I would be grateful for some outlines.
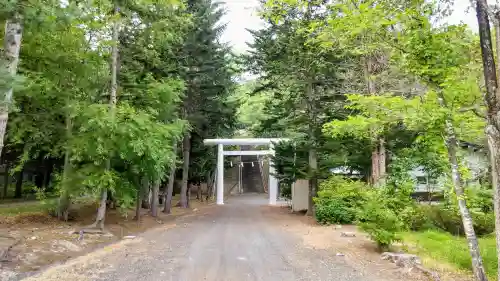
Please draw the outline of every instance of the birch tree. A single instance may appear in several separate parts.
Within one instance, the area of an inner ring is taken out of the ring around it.
[[[16,74],[19,61],[19,55],[21,47],[21,42],[23,31],[23,16],[16,8],[12,11],[10,11],[5,22],[5,30],[3,52],[2,51],[1,61],[2,73],[10,75],[12,78]],[[7,126],[9,111],[9,106],[12,102],[13,90],[13,86],[10,84],[4,92],[3,102],[0,107],[0,153],[1,155],[4,145],[4,140]]]
[[[476,0],[476,11],[479,30],[480,43],[480,47],[482,55],[483,68],[485,87],[486,85],[485,101],[487,109],[487,120],[486,133],[492,171],[492,182],[494,193],[494,203],[495,223],[496,243],[498,270],[498,277],[500,281],[500,175],[500,106],[499,75],[497,72],[498,62],[495,62],[490,26],[490,22],[488,12],[488,5],[486,0]],[[496,46],[498,55],[500,51],[500,28],[499,18],[497,13]]]

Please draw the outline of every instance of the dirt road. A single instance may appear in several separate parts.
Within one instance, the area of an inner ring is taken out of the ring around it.
[[[207,211],[200,211],[195,215],[146,233],[134,239],[126,240],[114,245],[71,261],[65,264],[51,268],[40,275],[31,277],[25,280],[106,280],[137,281],[141,280],[182,281],[235,281],[256,280],[271,281],[286,280],[368,281],[387,280],[356,269],[334,252],[324,249],[313,249],[304,245],[302,239],[282,226],[280,221],[270,217],[262,206],[267,201],[263,196],[248,195],[232,198],[223,206],[214,207]]]

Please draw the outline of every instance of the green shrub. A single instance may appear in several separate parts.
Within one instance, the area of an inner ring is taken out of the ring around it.
[[[321,224],[334,224],[332,223],[341,224],[347,224],[352,223],[355,219],[356,213],[356,209],[349,207],[347,203],[337,198],[334,198],[327,201],[326,200],[316,206],[316,213],[315,211],[316,220]]]
[[[389,208],[395,212],[398,213],[402,211],[410,206],[415,206],[416,204],[411,195],[414,190],[414,181],[397,180],[391,179],[390,177],[386,185],[378,188],[378,192],[383,199],[387,208]]]
[[[388,248],[393,242],[400,240],[396,234],[404,229],[404,225],[403,223],[395,212],[385,206],[384,201],[378,194],[373,194],[370,198],[358,212],[357,215],[357,225],[370,236],[371,239],[377,243],[379,249],[384,250]]]
[[[477,235],[481,236],[490,234],[494,232],[495,230],[495,218],[494,213],[472,212],[472,216],[474,224],[474,228]]]
[[[449,206],[443,205],[437,205],[433,206],[429,206],[423,207],[427,216],[435,227],[442,230],[455,235],[463,234],[463,230],[462,221],[460,215],[456,209]]]
[[[467,206],[471,209],[475,211],[485,213],[489,213],[493,212],[493,195],[492,190],[479,187],[469,188],[465,189],[467,204]]]
[[[407,229],[415,231],[431,229],[435,228],[431,219],[428,216],[425,207],[415,204],[411,204],[413,205],[408,206],[400,212],[400,217],[402,221]]]
[[[360,181],[356,181],[338,176],[332,176],[321,183],[319,188],[318,195],[316,202],[320,202],[323,198],[324,199],[328,200],[332,198],[339,198],[347,203],[351,207],[356,207],[362,204],[364,200],[365,194],[367,187],[365,183]]]
[[[318,195],[314,200],[316,207],[316,219],[319,223],[326,224],[332,224],[336,223],[347,224],[354,222],[356,214],[356,210],[361,206],[365,200],[366,188],[366,184],[359,181],[355,181],[338,176],[333,176],[321,183]]]
[[[292,198],[292,194],[291,196],[292,191],[291,189],[291,185],[287,184],[281,184],[280,187],[280,193],[281,197],[291,200]]]
[[[461,216],[457,208],[445,205],[435,205],[433,206],[422,206],[420,207],[428,218],[434,227],[454,235],[464,235],[464,231]],[[493,213],[486,213],[471,209],[471,217],[472,215],[476,235],[480,236],[489,234],[493,232],[495,228],[494,215]],[[424,230],[427,228],[422,228],[414,230]]]

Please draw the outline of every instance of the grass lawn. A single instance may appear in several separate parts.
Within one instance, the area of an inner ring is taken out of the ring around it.
[[[58,198],[51,197],[46,199],[42,201],[38,200],[16,201],[0,201],[0,216],[7,217],[12,217],[23,214],[43,213],[46,214],[57,206]],[[96,202],[91,198],[77,198],[72,200],[72,206],[88,206]],[[174,214],[178,213],[179,209],[174,207],[180,199],[180,195],[176,194],[172,199],[172,203],[174,208],[170,211]],[[196,205],[198,201],[192,198],[191,197],[192,203]],[[131,211],[135,211],[135,205],[130,208]],[[163,206],[159,206],[160,210],[162,210]]]
[[[36,200],[32,201],[21,202],[11,203],[6,203],[0,204],[0,216],[15,216],[20,214],[31,213],[47,213],[50,209],[54,207],[57,202],[57,199],[46,199],[48,200],[40,201]]]
[[[402,236],[404,243],[409,246],[409,251],[420,256],[425,260],[431,260],[440,263],[445,262],[456,268],[463,270],[471,270],[471,260],[466,239],[463,237],[454,236],[448,233],[433,231],[427,231],[425,232],[411,232],[403,233]],[[490,277],[495,277],[497,273],[497,269],[496,248],[495,237],[492,235],[479,238],[480,249],[486,271]]]

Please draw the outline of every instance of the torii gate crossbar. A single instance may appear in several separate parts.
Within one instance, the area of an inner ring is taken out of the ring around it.
[[[278,142],[288,141],[288,139],[274,138],[252,138],[248,139],[206,139],[203,141],[205,145],[218,145],[217,162],[217,170],[216,187],[217,191],[216,198],[216,202],[219,206],[224,204],[224,156],[249,155],[269,155],[274,156],[274,143],[280,143]],[[278,182],[274,175],[275,171],[270,158],[269,163],[269,205],[276,205],[278,194]],[[224,151],[224,145],[268,145],[268,150],[238,151]]]

